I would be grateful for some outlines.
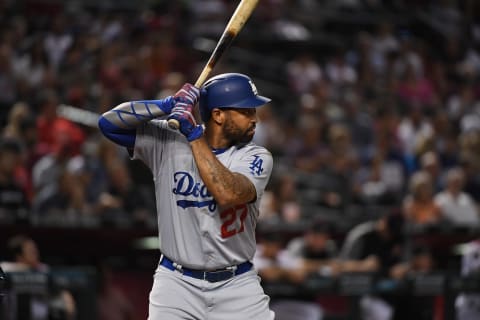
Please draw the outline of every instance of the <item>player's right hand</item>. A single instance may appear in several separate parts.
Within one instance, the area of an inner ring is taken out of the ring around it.
[[[187,83],[182,86],[182,87],[173,97],[174,102],[174,106],[176,106],[180,104],[187,105],[191,105],[193,109],[199,98],[200,93],[199,89],[194,86],[194,85]]]
[[[199,94],[199,90],[192,85],[187,83],[182,88],[174,97],[174,106],[167,120],[173,119],[177,120],[179,124],[179,129],[182,134],[186,137],[188,141],[192,141],[197,139],[202,136],[203,132],[203,127],[197,124],[195,119],[193,115],[193,110],[194,106],[198,100]]]

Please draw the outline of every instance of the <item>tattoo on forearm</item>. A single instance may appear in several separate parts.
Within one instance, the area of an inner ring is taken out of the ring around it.
[[[246,197],[251,194],[252,191],[250,187],[249,181],[244,180],[247,179],[239,174],[231,173],[217,161],[213,159],[206,160],[206,162],[212,177],[212,182],[216,184],[220,184],[223,190],[234,193],[238,197]]]
[[[237,204],[249,202],[255,199],[256,195],[256,191],[254,186],[249,179],[241,174],[232,172],[221,163],[211,151],[206,141],[202,139],[198,139],[191,143],[193,154],[202,178],[211,194],[218,200],[219,198],[228,199]]]
[[[208,159],[206,163],[207,163],[209,170],[210,173],[211,171],[212,181],[212,182],[217,183],[222,183],[222,179],[221,178],[222,174],[220,172],[224,170],[225,169],[220,166],[214,161],[211,160],[213,159]]]

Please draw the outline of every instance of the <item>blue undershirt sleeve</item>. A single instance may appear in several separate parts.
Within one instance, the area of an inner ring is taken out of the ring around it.
[[[128,129],[120,128],[108,121],[105,117],[101,116],[98,123],[99,128],[104,136],[116,143],[120,145],[128,148],[133,149],[135,145],[136,129]]]

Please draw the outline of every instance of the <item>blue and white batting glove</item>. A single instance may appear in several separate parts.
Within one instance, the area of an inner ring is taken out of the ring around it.
[[[177,91],[173,98],[175,104],[178,103],[191,104],[193,107],[197,103],[200,95],[200,92],[198,88],[197,88],[193,85],[189,83],[185,83],[179,91]]]
[[[179,128],[180,132],[186,137],[189,142],[193,141],[199,138],[203,135],[203,126],[197,124],[192,111],[194,107],[198,100],[200,94],[199,89],[192,85],[187,83],[177,92],[173,98],[174,100],[174,106],[168,118],[169,119],[174,119],[178,121],[180,125]]]

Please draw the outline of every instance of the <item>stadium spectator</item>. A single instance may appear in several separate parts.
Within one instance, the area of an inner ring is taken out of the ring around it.
[[[402,279],[417,275],[426,274],[430,273],[434,271],[436,267],[436,263],[435,258],[432,251],[428,246],[424,245],[415,245],[412,251],[411,257],[406,261],[402,263],[397,264],[391,269],[390,276],[394,279]]]
[[[392,320],[412,319],[425,320],[437,319],[442,317],[443,310],[441,309],[443,297],[437,296],[415,296],[407,295],[399,296],[391,295],[386,297],[389,304],[394,309]],[[431,274],[437,270],[436,260],[431,249],[427,246],[423,245],[415,245],[411,254],[411,258],[404,262],[393,267],[390,274],[393,279],[400,280],[410,279]]]
[[[20,234],[9,238],[7,245],[6,261],[0,261],[0,265],[6,273],[13,272],[39,272],[48,273],[51,267],[41,261],[38,247],[35,241],[31,238],[25,235]],[[40,297],[32,296],[30,303],[30,313],[20,315],[21,312],[29,312],[26,310],[18,310],[20,318],[27,315],[33,319],[45,319],[45,318],[57,320],[74,320],[76,317],[77,309],[76,302],[71,292],[63,288],[58,288],[58,290],[53,290],[50,292],[47,300]]]
[[[341,269],[343,273],[373,273],[386,277],[390,276],[391,272],[401,264],[406,253],[406,242],[403,234],[404,226],[404,219],[402,215],[398,213],[393,212],[384,215],[376,220],[365,222],[356,226],[348,232],[340,251]],[[361,296],[360,303],[361,319],[388,320],[394,315],[394,309],[387,301],[387,297],[382,295],[370,294]]]
[[[22,121],[29,117],[30,113],[31,113],[29,105],[23,102],[16,102],[11,108],[8,115],[7,123],[3,129],[2,136],[7,138],[20,139],[22,138],[21,125]]]
[[[382,150],[378,150],[375,156],[369,162],[362,166],[355,172],[353,185],[356,201],[362,205],[375,205],[392,206],[398,203],[399,199],[399,193],[402,192],[402,181],[404,180],[403,169],[398,162],[390,161],[386,157]]]
[[[57,180],[38,194],[33,205],[34,223],[40,225],[71,226],[83,226],[85,221],[84,217],[95,214],[92,206],[87,202],[86,195],[85,181],[82,180],[78,173],[68,168],[62,168],[58,174]]]
[[[390,22],[384,21],[379,23],[372,39],[371,50],[371,59],[372,67],[376,72],[376,74],[380,74],[384,73],[387,67],[387,55],[392,52],[395,52],[399,50],[399,43],[398,39],[394,36],[394,27]]]
[[[272,232],[265,234],[261,241],[257,246],[257,250],[253,262],[262,280],[263,284],[267,284],[270,282],[286,281],[287,283],[300,284],[304,282],[309,272],[304,263],[303,258],[292,255],[284,246],[284,241],[279,235]],[[321,319],[323,314],[321,307],[317,303],[309,301],[304,301],[300,299],[279,299],[271,302],[271,309],[276,312],[275,318],[281,320],[314,320]]]
[[[480,294],[475,292],[465,292],[467,293],[462,293],[455,299],[455,313],[458,319],[467,320],[472,320],[480,318]],[[461,261],[461,275],[466,277],[478,275],[480,272],[480,239],[476,239],[464,245],[466,249],[462,254]]]
[[[0,92],[2,93],[0,96],[0,108],[3,110],[7,110],[7,113],[2,112],[0,115],[0,125],[4,126],[6,121],[6,115],[8,114],[8,110],[15,102],[17,95],[18,90],[16,84],[14,73],[12,65],[13,52],[13,48],[7,43],[2,43],[0,46]]]
[[[256,144],[267,147],[272,153],[272,155],[278,156],[282,156],[285,152],[282,147],[285,145],[286,134],[284,131],[283,125],[280,120],[276,117],[274,113],[274,109],[271,105],[271,102],[257,111],[258,122],[256,126],[256,132],[253,140]]]
[[[71,142],[60,137],[55,145],[51,153],[48,153],[39,159],[34,165],[32,169],[32,178],[34,190],[37,198],[45,192],[51,192],[51,189],[58,187],[58,182],[62,172],[71,158]]]
[[[416,77],[423,77],[425,69],[424,62],[417,49],[423,42],[419,41],[419,39],[413,36],[410,30],[403,30],[402,35],[398,36],[400,45],[398,51],[393,62],[392,68],[395,76],[399,81],[409,73],[411,73],[407,76]]]
[[[302,267],[302,259],[291,255],[290,252],[285,249],[284,240],[281,235],[274,232],[267,232],[259,242],[253,261],[253,263],[258,271],[259,274],[264,282],[281,281],[287,281],[295,283],[300,283],[305,279],[306,274]]]
[[[434,112],[433,121],[433,125],[435,133],[435,138],[432,138],[429,144],[430,150],[426,151],[436,152],[438,155],[438,161],[442,171],[444,171],[452,167],[459,165],[458,145],[457,136],[456,138],[457,124],[453,121],[451,121],[446,111],[441,111],[439,110]]]
[[[342,261],[342,272],[378,272],[384,275],[389,275],[391,268],[401,262],[405,253],[405,240],[403,235],[404,225],[404,217],[399,213],[394,212],[386,214],[375,220],[365,222],[354,227],[347,234],[345,240],[342,245],[339,256]]]
[[[85,133],[81,128],[72,122],[62,117],[57,114],[57,109],[59,102],[58,94],[52,90],[45,90],[40,95],[37,107],[39,114],[37,118],[38,143],[45,145],[46,152],[55,152],[59,147],[68,148],[68,150],[64,150],[69,157],[80,153],[82,145],[85,139]]]
[[[327,77],[335,86],[339,86],[352,84],[357,81],[358,75],[356,71],[348,62],[345,57],[346,53],[345,50],[340,49],[327,61],[325,68],[325,72]]]
[[[316,173],[324,167],[326,159],[326,149],[322,137],[322,132],[323,128],[317,120],[310,116],[304,117],[300,117],[298,134],[297,139],[291,143],[292,148],[287,151],[287,156],[292,164],[292,166],[300,171],[307,173]]]
[[[4,138],[0,140],[0,223],[28,223],[30,216],[29,212],[30,206],[25,188],[20,183],[16,175],[16,169],[21,160],[22,152],[20,143],[16,140]]]
[[[32,176],[32,168],[36,161],[45,154],[45,150],[42,150],[37,143],[37,133],[34,115],[27,104],[19,102],[12,107],[10,114],[9,121],[3,133],[3,136],[8,139],[17,140],[21,147],[22,152],[21,156],[21,160],[17,165],[15,174],[26,192],[30,203],[32,202],[34,195]]]
[[[447,221],[458,226],[465,226],[476,227],[480,225],[480,215],[477,207],[474,201],[467,193],[463,192],[465,177],[464,171],[460,168],[452,168],[447,171],[446,176],[446,186],[442,191],[436,194],[434,200],[440,209],[443,218]]]
[[[330,121],[339,121],[342,117],[344,112],[342,108],[338,103],[338,94],[336,91],[336,86],[327,79],[322,79],[316,83],[310,92],[300,96],[301,115],[299,115],[299,124],[302,125],[301,117],[304,113],[304,117],[311,118],[311,120],[316,120],[322,128],[325,128]],[[301,130],[301,126],[297,128]]]
[[[294,59],[287,63],[286,68],[286,72],[288,77],[288,81],[289,85],[293,91],[297,94],[301,94],[305,93],[310,92],[313,87],[315,83],[322,79],[323,72],[319,64],[317,63],[312,55],[306,52],[301,52],[303,53],[298,54]]]
[[[437,97],[432,84],[429,79],[425,78],[421,72],[415,70],[411,63],[407,63],[402,75],[399,83],[397,89],[397,94],[405,103],[410,104],[420,104],[423,108],[427,108],[433,105],[437,102]]]
[[[403,156],[409,175],[418,169],[418,165],[416,162],[418,153],[418,147],[427,139],[434,135],[433,127],[429,118],[424,115],[421,105],[417,103],[412,103],[406,106],[406,113],[402,118],[397,128],[396,134],[400,142]]]
[[[323,221],[316,221],[311,224],[303,234],[290,240],[287,244],[286,249],[293,257],[303,260],[303,267],[307,273],[320,274],[327,276],[335,276],[341,271],[340,266],[337,260],[338,256],[337,244],[333,238],[333,228],[331,223]]]
[[[49,267],[40,261],[40,255],[38,247],[35,241],[30,237],[23,235],[17,235],[9,239],[7,245],[7,250],[3,267],[4,271],[8,272],[15,271],[34,271],[45,272],[49,271]]]
[[[51,25],[45,37],[44,42],[44,48],[48,58],[49,62],[56,71],[63,60],[67,51],[73,43],[74,39],[72,35],[68,33],[68,26],[69,21],[67,17],[63,14],[59,14],[51,20]]]
[[[22,98],[26,99],[27,98],[33,96],[33,94],[37,89],[46,87],[49,83],[55,82],[56,77],[55,71],[52,67],[48,60],[48,58],[43,46],[43,38],[40,36],[35,36],[27,46],[26,50],[22,50],[18,51],[12,64],[17,81],[21,84]],[[18,39],[21,41],[25,39]]]
[[[471,84],[468,83],[461,86],[458,90],[448,97],[447,101],[447,112],[450,119],[458,123],[463,115],[473,109],[475,105],[475,87]]]
[[[463,133],[458,137],[459,141],[459,148],[460,164],[465,172],[466,181],[465,182],[465,191],[473,197],[477,204],[480,202],[480,159],[478,150],[480,150],[480,130],[471,130]]]
[[[275,175],[271,180],[268,192],[271,197],[267,197],[264,201],[265,207],[268,211],[262,213],[261,223],[293,223],[297,222],[302,218],[301,214],[302,214],[299,202],[298,187],[297,178],[293,175],[289,173]]]
[[[118,226],[124,225],[129,226],[131,225],[143,227],[152,227],[156,225],[155,210],[155,205],[151,200],[153,197],[148,190],[140,185],[134,185],[127,166],[122,162],[118,161],[112,163],[107,167],[107,171],[109,184],[106,188],[100,195],[98,201],[99,212],[103,224]]]
[[[421,155],[419,161],[420,165],[419,169],[429,174],[432,182],[433,188],[433,192],[435,193],[441,190],[445,186],[444,168],[442,168],[438,154],[434,151],[427,151]]]
[[[339,100],[339,105],[343,112],[343,117],[338,121],[346,126],[350,132],[352,145],[355,149],[355,153],[358,154],[359,160],[363,160],[366,159],[372,155],[374,142],[374,120],[370,113],[364,110],[363,106],[365,102],[361,94],[354,88],[346,88],[343,96]]]
[[[434,193],[432,180],[429,173],[423,171],[419,171],[411,176],[409,183],[409,194],[404,198],[403,205],[403,213],[409,223],[420,226],[433,225],[439,223],[441,220],[441,213],[439,207],[434,201]]]
[[[351,141],[351,135],[349,129],[343,125],[339,124],[333,124],[328,130],[327,134],[328,144],[325,167],[320,172],[323,177],[323,182],[318,186],[318,204],[330,208],[343,211],[352,203],[353,193],[353,174],[357,168],[358,164],[358,156],[356,153]]]

